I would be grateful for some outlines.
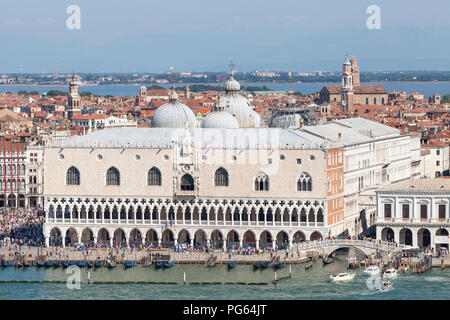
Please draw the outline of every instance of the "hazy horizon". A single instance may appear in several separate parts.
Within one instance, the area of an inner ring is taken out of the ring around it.
[[[228,58],[232,56],[238,71],[340,71],[346,53],[357,57],[362,72],[385,71],[450,71],[450,45],[447,41],[450,29],[450,0],[435,0],[432,5],[423,1],[355,0],[337,1],[323,0],[318,3],[306,3],[295,0],[282,0],[275,3],[269,0],[228,0],[226,4],[204,0],[183,1],[177,0],[158,2],[142,0],[121,1],[117,0],[70,0],[48,0],[37,3],[31,0],[6,0],[0,11],[0,33],[3,43],[0,53],[0,73],[18,73],[21,65],[23,73],[54,73],[58,67],[59,73],[87,73],[116,72],[121,73],[166,72],[171,65],[178,72],[219,72],[227,70]],[[365,10],[371,5],[379,5],[381,12],[381,30],[369,30],[365,24],[369,16]],[[69,30],[65,24],[70,15],[66,11],[70,5],[79,5],[81,12],[81,29]]]

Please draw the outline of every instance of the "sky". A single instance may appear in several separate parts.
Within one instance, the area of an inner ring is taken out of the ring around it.
[[[0,4],[0,73],[18,72],[21,64],[24,73],[53,73],[58,68],[59,73],[82,72],[167,72],[172,65],[176,71],[225,71],[231,55],[238,71],[267,70],[290,71],[340,70],[346,54],[357,57],[362,71],[437,70],[450,70],[450,1],[446,0],[261,0],[82,0],[2,0]],[[366,22],[373,15],[365,11],[373,4],[380,8],[380,29],[369,29]],[[80,7],[80,29],[67,28],[67,20],[73,21],[67,10],[72,4]]]

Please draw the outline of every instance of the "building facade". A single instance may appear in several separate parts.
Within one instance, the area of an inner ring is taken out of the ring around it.
[[[422,248],[428,248],[436,249],[440,247],[444,247],[449,248],[449,237],[450,221],[449,217],[450,189],[450,179],[419,179],[403,182],[386,187],[377,191],[377,217],[376,221],[377,239],[392,241],[403,244],[415,246]]]

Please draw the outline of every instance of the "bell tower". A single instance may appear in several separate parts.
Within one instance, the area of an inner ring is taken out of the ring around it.
[[[67,110],[68,112],[68,118],[70,119],[75,115],[80,115],[81,113],[81,96],[79,95],[78,88],[78,81],[77,83],[74,73],[71,80],[69,84],[68,106]]]
[[[341,95],[342,110],[344,111],[353,112],[353,80],[352,67],[350,62],[347,56],[343,65],[342,79],[341,90]]]

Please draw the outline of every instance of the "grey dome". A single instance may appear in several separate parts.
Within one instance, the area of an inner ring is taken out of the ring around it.
[[[240,91],[240,86],[239,82],[234,79],[232,75],[231,75],[229,79],[224,83],[224,88],[226,93],[227,92]]]
[[[161,127],[184,128],[187,122],[191,126],[195,123],[196,119],[194,114],[192,110],[178,100],[178,96],[174,90],[172,89],[169,95],[169,102],[163,105],[157,109],[153,116],[151,126],[152,128]]]
[[[239,124],[237,120],[234,116],[229,113],[225,111],[214,111],[210,113],[202,120],[201,127],[204,128],[219,128],[234,129],[239,128]]]

